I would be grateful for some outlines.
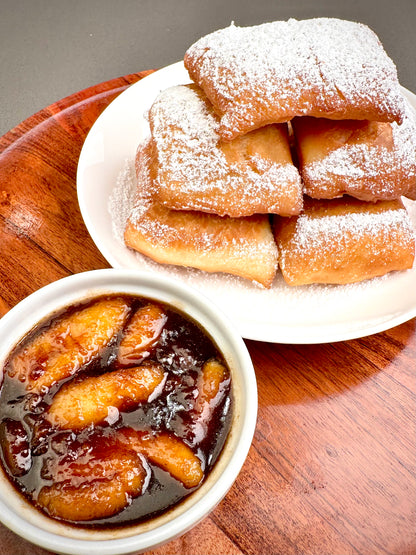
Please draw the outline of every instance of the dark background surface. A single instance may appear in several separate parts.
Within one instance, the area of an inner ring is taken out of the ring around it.
[[[77,91],[113,78],[147,69],[159,68],[180,60],[189,46],[200,37],[214,30],[228,26],[232,20],[238,25],[250,25],[280,19],[327,16],[360,21],[370,26],[379,36],[386,50],[397,66],[401,85],[416,92],[416,0],[70,0],[0,0],[0,136],[40,109]]]

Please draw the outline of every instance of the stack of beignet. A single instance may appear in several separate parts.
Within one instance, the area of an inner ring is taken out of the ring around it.
[[[150,138],[138,148],[136,162],[138,186],[136,203],[127,222],[125,244],[159,262],[235,274],[270,288],[278,268],[289,285],[316,283],[350,283],[413,267],[415,244],[414,233],[401,196],[416,199],[416,122],[414,113],[402,93],[395,68],[375,34],[366,25],[335,19],[321,19],[279,21],[251,27],[231,26],[203,37],[188,49],[183,59],[193,84],[170,87],[160,93],[149,110]]]

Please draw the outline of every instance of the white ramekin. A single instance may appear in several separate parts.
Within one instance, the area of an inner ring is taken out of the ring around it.
[[[7,313],[0,321],[0,384],[2,380],[2,369],[5,361],[12,348],[42,319],[59,309],[86,298],[108,293],[130,293],[161,301],[179,309],[201,324],[211,336],[224,356],[231,370],[234,401],[233,415],[230,432],[224,448],[215,466],[201,487],[168,513],[144,523],[110,530],[91,530],[66,525],[48,517],[37,510],[18,493],[2,470],[0,470],[0,519],[3,524],[27,540],[55,553],[85,555],[118,555],[149,550],[185,533],[209,514],[225,495],[235,480],[247,456],[255,429],[257,414],[257,388],[254,369],[245,344],[233,325],[217,306],[198,292],[171,278],[130,270],[105,269],[76,274],[52,283],[30,295]]]

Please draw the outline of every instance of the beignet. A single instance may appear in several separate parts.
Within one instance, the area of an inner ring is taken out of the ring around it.
[[[202,90],[195,85],[178,85],[161,92],[149,111],[149,122],[157,156],[157,167],[155,182],[155,200],[169,208],[177,210],[194,210],[235,217],[249,216],[254,214],[273,213],[284,215],[294,215],[300,212],[303,201],[300,175],[292,161],[286,124],[268,126],[252,132],[229,143],[222,142],[217,132],[218,118]]]
[[[230,140],[251,130],[272,123],[288,121],[294,117],[308,115],[333,119],[363,119],[401,122],[405,113],[395,65],[388,56],[375,33],[363,24],[332,18],[317,18],[306,20],[277,21],[249,27],[240,27],[232,25],[201,38],[188,49],[183,60],[191,78],[203,89],[221,117],[219,133],[225,140]]]
[[[305,210],[300,216],[288,218],[276,218],[275,237],[279,253],[279,264],[285,281],[290,285],[302,285],[316,283],[344,284],[360,281],[385,274],[392,271],[412,268],[415,252],[415,240],[410,220],[401,200],[383,201],[375,203],[368,203],[352,198],[345,197],[341,199],[325,200],[317,200],[305,198]]]
[[[292,121],[297,147],[300,171],[303,181],[305,194],[315,198],[335,198],[346,194],[365,201],[387,200],[405,196],[416,200],[416,128],[414,115],[409,108],[409,113],[401,125],[392,123],[349,120],[339,121],[308,117],[296,118]]]
[[[137,148],[136,166],[138,185],[135,205],[128,220],[124,237],[126,245],[162,264],[171,264],[196,268],[209,272],[223,272],[240,276],[258,283],[269,288],[277,271],[277,251],[268,216],[258,215],[242,218],[223,217],[196,211],[179,211],[171,210],[156,202],[152,197],[152,142],[148,140]]]

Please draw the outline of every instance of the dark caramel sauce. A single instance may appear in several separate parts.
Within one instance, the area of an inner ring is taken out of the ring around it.
[[[214,465],[225,443],[230,424],[232,404],[230,382],[226,386],[226,390],[220,403],[214,408],[203,439],[195,437],[195,423],[192,408],[196,393],[196,388],[203,364],[212,357],[225,363],[221,354],[211,338],[201,327],[187,316],[169,306],[159,303],[167,315],[167,320],[157,344],[152,348],[146,360],[156,361],[163,366],[166,376],[162,392],[149,402],[142,403],[129,412],[120,411],[114,422],[106,422],[76,431],[53,428],[44,418],[44,414],[56,393],[65,382],[116,370],[117,347],[122,338],[123,331],[106,347],[100,355],[84,367],[76,375],[53,385],[45,395],[27,392],[24,384],[9,375],[10,363],[15,353],[53,323],[88,305],[84,303],[68,308],[42,322],[19,343],[6,361],[0,395],[0,453],[2,466],[17,490],[37,507],[37,496],[42,487],[52,484],[48,469],[53,464],[62,464],[75,456],[80,444],[87,440],[90,445],[98,444],[103,445],[119,428],[128,427],[141,431],[168,432],[183,440],[201,460],[205,478]],[[166,511],[192,493],[196,488],[186,488],[167,472],[150,463],[150,477],[145,492],[132,500],[131,504],[119,513],[110,517],[74,524],[85,527],[105,527],[120,526],[149,519]],[[131,315],[145,302],[150,300],[132,296],[122,296],[131,306]],[[42,361],[38,361],[36,368],[41,368]]]

